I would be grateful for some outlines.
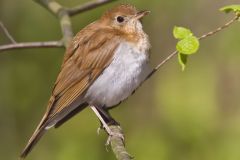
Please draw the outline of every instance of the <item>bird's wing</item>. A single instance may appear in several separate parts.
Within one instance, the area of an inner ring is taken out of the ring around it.
[[[48,119],[56,116],[64,110],[71,110],[71,108],[68,108],[76,99],[82,95],[95,80],[111,62],[115,50],[119,44],[119,40],[110,30],[106,29],[107,30],[101,30],[89,36],[78,43],[78,47],[74,51],[71,57],[68,58],[63,65],[56,82],[53,91],[52,95],[54,98],[53,104],[50,100],[51,105],[47,107],[49,107]]]
[[[117,48],[120,42],[119,36],[115,34],[109,29],[102,29],[96,32],[88,32],[88,34],[84,33],[89,30],[86,28],[79,33],[73,40],[71,46],[74,47],[67,50],[62,66],[54,87],[51,98],[50,98],[46,112],[22,153],[20,157],[25,157],[31,150],[35,145],[44,133],[47,127],[54,125],[57,121],[55,120],[60,120],[69,114],[71,110],[76,109],[70,104],[76,103],[76,101],[81,104],[85,102],[79,102],[79,98],[88,88],[112,61],[115,49]]]

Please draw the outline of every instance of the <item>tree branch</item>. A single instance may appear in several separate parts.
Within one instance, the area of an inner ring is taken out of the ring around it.
[[[63,44],[64,45],[66,49],[69,43],[73,37],[73,33],[71,21],[70,17],[95,8],[102,5],[112,2],[117,1],[115,0],[99,0],[86,3],[73,8],[66,8],[61,5],[54,0],[33,0],[38,3],[48,10],[59,19],[63,36],[63,42],[58,41],[42,42],[25,42],[17,43],[14,39],[10,34],[2,22],[0,22],[0,26],[5,34],[12,43],[11,44],[1,45],[0,47],[0,51],[4,51],[14,49],[35,48],[46,48],[63,47]]]
[[[8,31],[7,29],[1,21],[0,22],[0,26],[2,29],[7,38],[13,43],[17,43],[16,42],[9,32]]]
[[[47,42],[27,42],[17,43],[2,45],[0,47],[0,52],[2,51],[9,50],[18,49],[22,49],[39,48],[51,48],[64,47],[63,43],[60,41],[49,41]]]
[[[77,6],[72,8],[67,9],[67,13],[68,12],[70,16],[73,16],[80,13],[90,10],[103,5],[109,3],[116,1],[117,0],[96,0],[94,1],[88,2],[82,5]]]
[[[65,8],[54,0],[33,0],[35,1],[47,9],[54,15],[59,19],[63,36],[63,42],[65,47],[67,48],[68,44],[69,44],[73,37],[73,33],[71,21],[70,17],[66,9],[67,8]]]

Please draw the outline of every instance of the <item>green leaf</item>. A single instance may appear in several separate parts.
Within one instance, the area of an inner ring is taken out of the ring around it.
[[[188,56],[197,52],[200,46],[199,39],[195,36],[194,35],[191,30],[183,27],[176,27],[175,25],[173,32],[174,37],[179,40],[176,46],[176,48],[178,52],[178,61],[182,68],[182,71],[184,71],[186,67]]]
[[[178,53],[178,59],[180,66],[181,64],[182,70],[183,71],[184,71],[186,67],[188,56],[189,55]]]
[[[187,37],[183,39],[178,42],[176,48],[180,53],[189,55],[193,54],[197,52],[199,48],[199,44],[200,46],[198,38],[194,36],[190,36],[188,37]]]
[[[240,5],[227,5],[229,6],[225,6],[220,9],[220,11],[222,11],[226,13],[233,12],[237,13],[238,15],[240,12]]]
[[[177,39],[183,39],[189,36],[192,36],[193,35],[191,31],[188,29],[183,27],[179,27],[175,26],[173,32],[174,37]]]

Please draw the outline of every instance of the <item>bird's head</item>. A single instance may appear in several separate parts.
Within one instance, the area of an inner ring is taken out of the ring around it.
[[[134,32],[142,31],[142,25],[140,20],[146,15],[150,12],[148,11],[138,11],[134,6],[127,4],[123,4],[121,5],[114,7],[116,8],[111,9],[104,13],[100,20],[100,21],[106,25],[114,28],[123,32],[131,33]]]

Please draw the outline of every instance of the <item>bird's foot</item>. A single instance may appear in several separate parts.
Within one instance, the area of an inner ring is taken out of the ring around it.
[[[114,138],[119,138],[124,142],[125,139],[123,133],[115,132],[108,126],[108,129],[105,128],[108,134],[109,135],[105,145],[107,146],[110,145],[111,139]],[[119,128],[117,129],[120,130],[121,130],[120,126],[114,126]]]
[[[109,132],[111,132],[111,128],[110,130],[109,126],[120,126],[120,124],[116,121],[114,119],[110,119],[109,121],[108,119],[108,122],[103,124],[100,120],[100,125],[98,129],[97,130],[97,134],[99,135],[101,130],[104,129],[106,130],[109,135]]]

